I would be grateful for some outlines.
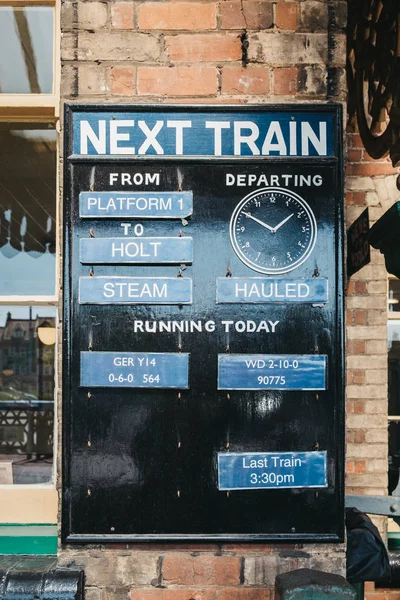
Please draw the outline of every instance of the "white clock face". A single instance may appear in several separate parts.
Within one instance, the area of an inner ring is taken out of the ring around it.
[[[233,249],[242,262],[252,269],[261,273],[273,275],[287,273],[297,268],[308,259],[314,247],[317,236],[317,229],[315,217],[309,205],[297,194],[289,190],[277,187],[260,189],[251,193],[241,200],[233,212],[230,223],[230,236]]]

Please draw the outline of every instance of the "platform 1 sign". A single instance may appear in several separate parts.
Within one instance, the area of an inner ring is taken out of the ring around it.
[[[193,211],[193,196],[191,191],[179,192],[142,192],[134,194],[121,191],[119,192],[80,192],[80,218],[106,218],[159,219],[181,219],[189,217]]]
[[[265,389],[276,390],[326,390],[326,376],[327,356],[319,355],[279,355],[275,354],[267,355],[245,354],[219,354],[218,359],[218,390],[261,390]]]
[[[223,490],[279,489],[284,488],[322,488],[327,487],[327,453],[323,451],[315,451],[313,452],[278,452],[256,453],[246,452],[218,453],[218,489]]]
[[[149,353],[127,352],[81,352],[81,363],[80,370],[81,386],[86,387],[151,388],[168,388],[187,389],[189,374],[189,353]]]

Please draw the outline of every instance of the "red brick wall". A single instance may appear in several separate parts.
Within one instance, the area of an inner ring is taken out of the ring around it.
[[[310,0],[294,1],[272,0],[206,0],[130,1],[67,0],[62,3],[62,100],[85,102],[178,103],[266,103],[346,100],[345,49],[346,0]],[[344,574],[345,560],[343,545],[198,545],[179,544],[158,546],[80,547],[63,548],[60,553],[60,563],[85,566],[88,600],[229,600],[268,600],[276,574],[302,567],[314,568]],[[386,304],[382,259],[374,252],[373,264],[353,277],[349,285],[348,324],[348,420],[348,482],[350,491],[384,492],[386,484],[386,426],[385,417],[386,353],[384,323]],[[386,184],[375,185],[370,169],[376,169],[359,147],[357,135],[349,134],[349,154],[348,222],[352,222],[366,204],[370,205],[375,219],[389,199],[381,197]],[[385,161],[380,168],[387,170],[389,165]]]

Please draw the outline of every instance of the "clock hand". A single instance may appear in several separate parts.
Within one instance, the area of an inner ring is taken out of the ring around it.
[[[275,228],[272,227],[262,221],[251,215],[251,213],[248,213],[243,211],[243,213],[246,217],[251,219],[272,232],[275,233]]]
[[[281,222],[276,226],[273,229],[274,233],[275,232],[284,224],[293,216],[294,216],[294,213],[293,213],[287,217]]]

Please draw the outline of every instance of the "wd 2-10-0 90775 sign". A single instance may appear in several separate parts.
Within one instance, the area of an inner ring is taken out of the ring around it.
[[[341,120],[340,108],[332,105],[265,107],[152,107],[74,105],[66,107],[64,334],[63,396],[64,400],[63,540],[69,543],[165,540],[254,540],[333,541],[343,539],[343,362]]]

